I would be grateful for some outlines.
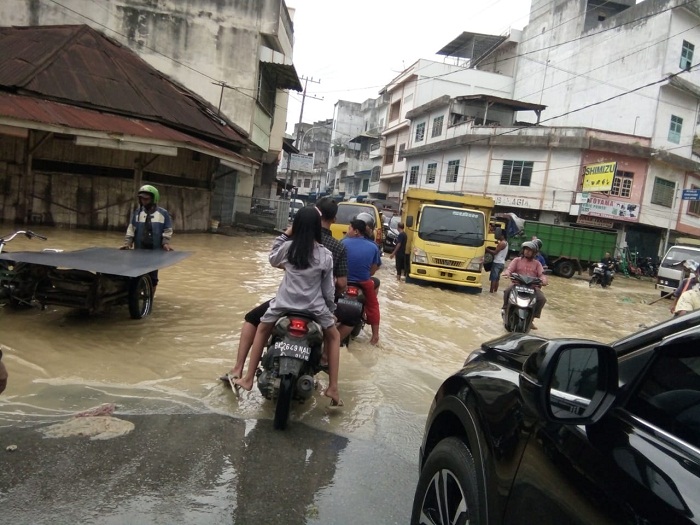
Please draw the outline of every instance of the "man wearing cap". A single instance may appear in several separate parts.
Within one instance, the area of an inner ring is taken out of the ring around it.
[[[367,320],[371,327],[372,333],[370,343],[374,345],[378,344],[379,336],[380,311],[374,281],[372,277],[381,264],[381,255],[377,246],[373,240],[368,240],[364,234],[368,225],[362,220],[354,218],[349,225],[348,232],[342,243],[346,248],[348,260],[348,281],[358,283],[363,289],[365,296],[365,303],[364,307]],[[341,326],[341,341],[344,334]]]
[[[694,310],[700,309],[700,286],[698,283],[698,273],[700,270],[700,265],[694,261],[687,261],[687,265],[691,270],[691,274],[686,281],[685,289],[680,295],[672,310],[675,316],[679,316]]]

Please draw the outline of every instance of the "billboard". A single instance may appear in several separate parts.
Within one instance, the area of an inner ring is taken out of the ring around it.
[[[601,163],[591,164],[584,166],[582,191],[585,192],[595,191],[599,192],[610,191],[616,171],[616,162],[607,162]]]
[[[290,165],[290,169],[296,171],[308,172],[313,173],[314,159],[313,154],[306,155],[304,154],[291,154]]]
[[[580,211],[580,215],[585,215],[620,221],[638,222],[639,208],[639,204],[597,197],[589,197],[586,202],[581,204]]]

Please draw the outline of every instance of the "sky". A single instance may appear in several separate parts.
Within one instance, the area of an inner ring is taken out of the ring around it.
[[[506,34],[510,28],[522,29],[527,23],[531,0],[430,0],[426,2],[409,2],[405,0],[355,0],[348,2],[337,0],[286,0],[288,8],[294,9],[294,44],[293,61],[299,76],[321,82],[309,82],[303,112],[303,122],[311,123],[333,117],[334,104],[339,100],[362,102],[369,98],[376,98],[380,90],[402,71],[420,58],[442,61],[444,57],[434,54],[464,31],[492,34]],[[286,130],[290,135],[300,118],[302,93],[290,91]]]

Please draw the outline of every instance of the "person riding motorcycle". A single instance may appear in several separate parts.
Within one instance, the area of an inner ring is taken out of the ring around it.
[[[604,276],[604,283],[606,286],[610,284],[612,280],[613,274],[615,267],[615,260],[611,256],[610,252],[606,252],[604,257],[599,261],[604,265],[605,269]]]
[[[374,232],[376,226],[374,217],[369,213],[365,212],[361,212],[354,217],[354,220],[360,220],[364,222],[366,226],[366,228],[363,234],[365,238],[374,242],[375,237]]]
[[[533,241],[526,241],[521,244],[522,255],[512,260],[508,267],[502,274],[503,277],[509,278],[511,274],[515,273],[526,276],[539,278],[542,282],[542,286],[546,286],[548,282],[541,263],[535,259],[538,248],[538,244]],[[546,302],[546,298],[540,289],[536,287],[535,291],[536,299],[535,311],[533,313],[533,318],[539,318]],[[515,285],[510,285],[504,292],[503,310],[505,310],[510,292]],[[537,329],[532,323],[531,329]]]
[[[541,240],[533,235],[532,242],[537,246],[537,251],[535,255],[535,259],[540,262],[543,268],[547,268],[546,258],[544,256],[541,251],[543,244]]]

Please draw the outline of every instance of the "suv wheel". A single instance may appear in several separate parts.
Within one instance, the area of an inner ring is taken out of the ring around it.
[[[435,524],[479,525],[480,521],[480,514],[478,506],[478,489],[474,462],[471,452],[461,440],[455,437],[449,437],[440,442],[430,454],[421,472],[414,498],[411,521],[412,525]]]

